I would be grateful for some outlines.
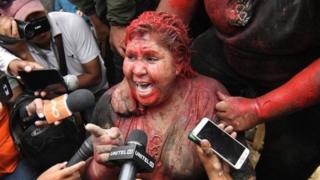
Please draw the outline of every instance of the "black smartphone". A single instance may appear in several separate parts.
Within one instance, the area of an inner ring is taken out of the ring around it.
[[[62,85],[66,88],[64,89],[67,90],[67,87],[62,76],[58,70],[54,69],[42,69],[38,70],[32,70],[31,72],[19,71],[18,73],[23,83],[26,87],[27,89],[31,91],[44,90],[49,86],[56,85]]]
[[[203,118],[191,132],[189,133],[188,138],[192,141],[199,145],[201,139],[207,139],[211,144],[213,150],[218,156],[229,164],[236,169],[240,169],[248,157],[250,150],[242,144],[237,140],[233,138],[227,133],[223,130],[218,127],[217,125],[207,118]]]

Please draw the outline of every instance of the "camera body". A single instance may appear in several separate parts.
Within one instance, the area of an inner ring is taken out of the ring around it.
[[[0,72],[0,101],[1,103],[5,103],[9,102],[10,99],[13,95],[12,90],[10,86],[9,82],[5,73],[1,71]]]
[[[50,30],[50,24],[47,18],[48,17],[42,17],[37,19],[36,19],[29,22],[25,22],[18,20],[16,20],[18,26],[19,34],[21,38],[22,39],[29,40],[38,35],[42,33]]]

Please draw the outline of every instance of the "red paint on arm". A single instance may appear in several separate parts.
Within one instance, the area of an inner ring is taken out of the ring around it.
[[[283,85],[272,91],[262,96],[257,98],[258,104],[258,114],[261,119],[268,119],[278,117],[313,105],[320,102],[320,58],[319,58],[304,69]]]
[[[185,24],[189,24],[190,21],[192,17],[193,13],[196,8],[197,4],[197,0],[161,0],[158,6],[157,11],[161,11],[170,13],[174,14],[178,16],[183,20]]]

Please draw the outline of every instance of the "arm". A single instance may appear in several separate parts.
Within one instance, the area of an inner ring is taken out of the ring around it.
[[[199,0],[160,0],[160,2],[158,6],[157,11],[160,11],[172,13],[177,15],[187,24],[189,24],[192,18],[192,16],[196,8],[198,1]]]
[[[217,115],[223,120],[235,127],[236,130],[244,130],[253,127],[257,124],[265,122],[265,121],[283,116],[311,106],[320,102],[320,59],[317,59],[293,77],[286,83],[264,95],[254,99],[250,99],[239,97],[230,97],[220,94],[219,96],[222,101],[216,105]]]
[[[53,11],[59,11],[64,9],[62,7],[59,0],[55,0],[53,7]]]
[[[82,74],[78,76],[79,82],[79,88],[86,88],[99,84],[102,78],[101,75],[101,67],[98,56],[96,58],[85,64],[82,64],[82,66],[84,70],[83,74]]]
[[[124,44],[123,44],[125,33],[125,29],[128,24],[135,18],[137,9],[137,5],[135,0],[108,0],[107,3],[107,7],[108,11],[107,15],[107,19],[111,26],[110,31],[110,36],[109,41],[112,49],[116,52],[123,57],[124,55]]]
[[[96,13],[95,9],[95,5],[94,1],[90,0],[69,0],[69,1],[77,6],[84,14],[88,16],[91,23],[94,29],[97,40],[99,46],[102,51],[105,51],[106,41],[108,39],[109,35],[109,27],[103,22],[100,19]]]
[[[43,67],[37,63],[35,62],[24,61],[19,58],[0,46],[0,70],[6,72],[6,74],[10,74],[15,76],[18,75],[18,71],[22,71],[23,70],[28,72],[32,70],[33,69],[42,69]]]

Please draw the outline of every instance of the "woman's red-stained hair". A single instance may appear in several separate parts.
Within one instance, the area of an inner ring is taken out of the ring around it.
[[[194,76],[195,74],[190,65],[190,61],[191,57],[190,48],[191,39],[188,37],[188,31],[186,26],[181,19],[174,15],[164,12],[146,11],[140,15],[137,19],[133,20],[126,30],[125,45],[131,40],[136,37],[142,37],[146,34],[155,34],[159,38],[161,45],[169,49],[173,56],[176,60],[182,66],[181,71],[181,75],[189,78]]]

